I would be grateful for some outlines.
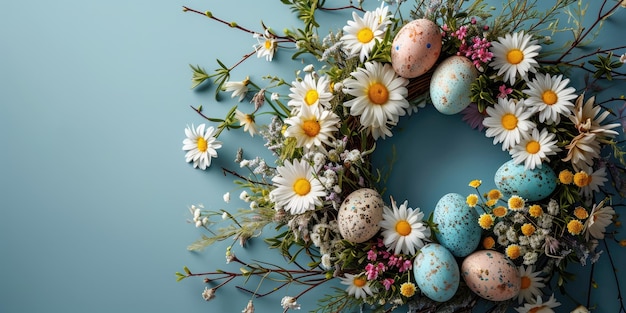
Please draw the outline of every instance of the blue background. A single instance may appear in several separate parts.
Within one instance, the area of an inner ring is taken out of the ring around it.
[[[182,4],[202,10],[210,9],[215,15],[259,31],[261,20],[279,31],[298,22],[279,1],[130,1],[27,0],[1,2],[0,7],[0,231],[0,312],[240,312],[248,300],[239,291],[220,289],[213,303],[207,304],[199,297],[204,285],[199,279],[176,283],[174,273],[186,265],[197,271],[225,268],[223,244],[212,247],[201,253],[190,253],[185,248],[201,234],[192,224],[188,224],[190,204],[202,204],[211,209],[235,209],[246,204],[238,200],[233,178],[222,175],[218,167],[236,168],[233,158],[239,145],[262,147],[262,139],[241,133],[228,133],[219,138],[226,144],[208,171],[193,170],[184,160],[182,146],[185,125],[204,121],[188,107],[201,105],[214,116],[222,116],[234,102],[227,98],[221,103],[214,101],[212,88],[192,91],[188,64],[198,64],[209,70],[217,67],[214,59],[219,58],[226,64],[234,64],[257,43],[251,36],[220,25],[201,16],[182,12]],[[470,130],[458,117],[441,116],[428,109],[401,122],[394,139],[399,159],[396,171],[404,165],[415,170],[410,175],[396,174],[390,183],[396,199],[407,199],[416,206],[431,209],[442,194],[449,192],[468,193],[467,181],[479,177],[488,183],[498,166],[509,158],[481,134]],[[271,64],[255,57],[233,72],[232,81],[242,80],[249,74],[256,82],[265,74],[280,74],[289,79],[297,68],[308,63],[290,63],[291,51],[281,51]],[[282,295],[292,294],[289,290],[274,297],[255,300],[258,312],[280,312],[279,302]],[[334,11],[327,19],[330,30],[344,26],[347,16]],[[251,242],[248,256],[269,255],[262,241]],[[233,200],[229,205],[221,201],[223,193],[231,191]],[[302,301],[308,311],[315,299]],[[251,112],[252,105],[245,101],[240,106]],[[385,142],[381,148],[391,150],[391,142]],[[289,65],[277,71],[276,63]],[[255,289],[255,281],[245,286]]]

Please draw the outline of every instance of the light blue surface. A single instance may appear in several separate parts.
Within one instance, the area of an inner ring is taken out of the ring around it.
[[[185,249],[201,233],[185,220],[189,218],[188,205],[204,203],[206,207],[234,209],[245,204],[236,200],[239,190],[217,170],[221,166],[231,167],[236,150],[241,145],[263,145],[260,138],[227,134],[221,138],[226,144],[211,169],[203,173],[184,162],[182,147],[185,125],[203,122],[188,106],[201,104],[219,117],[233,102],[215,103],[212,90],[191,91],[189,63],[215,69],[215,57],[232,65],[256,43],[250,36],[221,26],[201,16],[182,12],[181,5],[212,11],[216,15],[260,30],[260,20],[279,30],[295,23],[287,8],[276,1],[128,1],[29,0],[0,3],[0,157],[0,312],[240,312],[248,301],[244,296],[220,290],[215,301],[207,305],[200,297],[203,285],[199,279],[176,283],[174,273],[186,265],[199,271],[225,267],[223,246],[217,246],[197,255]],[[409,200],[422,208],[432,207],[444,192],[466,193],[469,179],[488,177],[508,158],[483,135],[470,130],[456,117],[442,116],[427,109],[401,123],[395,137],[400,164],[415,164],[414,173],[393,175],[394,197]],[[253,60],[233,73],[232,80],[241,80],[253,69],[257,76],[277,72],[263,60]],[[256,300],[257,312],[278,312],[280,296]],[[252,242],[250,256],[269,255],[262,241]],[[218,201],[228,190],[234,194],[230,206]],[[328,28],[337,29],[346,23],[344,18],[332,20]],[[288,62],[290,51],[276,55],[276,62]],[[295,68],[282,69],[287,78]],[[460,166],[459,158],[472,167]],[[389,141],[380,146],[391,150]],[[423,133],[423,141],[412,141]],[[255,281],[246,286],[255,289]],[[445,177],[456,177],[453,183]]]

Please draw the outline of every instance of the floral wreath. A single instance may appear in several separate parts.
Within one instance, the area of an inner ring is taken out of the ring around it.
[[[554,292],[572,281],[565,268],[571,263],[594,264],[605,250],[612,265],[609,244],[626,246],[614,229],[620,223],[615,209],[624,206],[626,160],[618,139],[624,131],[626,103],[621,95],[598,103],[593,95],[609,82],[626,78],[619,69],[626,61],[625,46],[584,53],[578,51],[620,7],[626,7],[626,1],[600,1],[597,17],[591,27],[583,28],[584,1],[557,1],[540,11],[533,2],[508,0],[495,19],[484,1],[442,0],[417,0],[405,19],[401,1],[389,1],[368,12],[362,6],[328,7],[325,1],[303,0],[281,0],[302,20],[302,27],[279,34],[264,24],[259,32],[188,7],[182,8],[252,35],[257,42],[252,51],[230,68],[218,60],[219,68],[211,75],[199,66],[193,66],[193,88],[213,79],[217,92],[228,92],[240,102],[250,96],[253,107],[247,114],[234,105],[224,118],[208,117],[200,105],[194,111],[216,126],[187,126],[183,143],[186,161],[205,171],[223,144],[217,139],[223,130],[243,129],[252,136],[261,136],[276,159],[246,158],[241,148],[236,157],[239,167],[250,171],[249,176],[224,168],[224,172],[235,176],[247,207],[235,213],[227,210],[207,210],[201,205],[190,206],[194,225],[208,232],[188,248],[196,251],[219,241],[232,240],[244,244],[271,224],[281,232],[264,240],[296,268],[237,258],[232,244],[226,250],[226,262],[243,265],[241,272],[216,271],[196,274],[186,267],[177,278],[203,277],[207,285],[201,296],[209,302],[230,280],[255,276],[280,282],[267,293],[238,286],[252,295],[243,312],[254,312],[254,298],[281,292],[285,286],[297,284],[305,287],[299,294],[282,295],[282,310],[300,309],[299,299],[311,290],[336,278],[345,286],[320,300],[320,306],[312,311],[339,312],[355,306],[388,313],[407,304],[411,312],[464,311],[486,302],[492,312],[503,312],[515,305],[518,312],[551,312],[560,305]],[[389,140],[401,116],[415,114],[426,105],[432,105],[444,115],[460,114],[471,127],[483,132],[512,157],[495,174],[496,189],[480,191],[481,179],[468,182],[473,191],[466,196],[454,193],[444,195],[428,218],[420,209],[385,195],[385,173],[370,162],[378,140]],[[280,77],[266,76],[262,84],[248,77],[241,81],[230,80],[236,66],[255,55],[271,63],[277,50],[293,48],[293,59],[314,59],[314,63],[303,68],[290,83]],[[316,15],[331,10],[348,10],[353,16],[341,30],[319,38]],[[570,29],[575,37],[563,48],[543,51],[554,44],[548,35]],[[567,76],[585,72],[585,90],[575,90]],[[574,23],[564,26],[555,23],[564,11]],[[273,115],[267,126],[256,123],[261,114]],[[581,303],[576,312],[588,312],[592,303]],[[610,103],[625,103],[619,110],[610,109]],[[619,311],[626,309],[619,290]],[[230,202],[230,192],[222,200]],[[220,221],[228,226],[216,228]]]

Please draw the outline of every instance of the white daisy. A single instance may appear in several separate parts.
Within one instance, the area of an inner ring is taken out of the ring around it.
[[[600,157],[600,144],[595,133],[581,133],[573,138],[568,145],[565,146],[568,152],[566,156],[562,161],[571,162],[573,168],[577,171],[588,166],[593,166],[594,160]]]
[[[528,107],[535,108],[539,114],[539,122],[559,124],[561,115],[569,115],[570,110],[575,106],[570,100],[576,98],[575,92],[575,88],[566,86],[570,83],[570,79],[563,79],[562,75],[553,77],[549,74],[545,75],[541,74],[537,74],[535,78],[528,84],[529,89],[523,90],[530,97],[524,101]]]
[[[349,78],[344,81],[344,92],[357,98],[355,98],[344,103],[345,106],[350,108],[350,114],[354,116],[360,116],[360,122],[363,127],[368,128],[385,128],[387,124],[395,125],[398,121],[400,116],[406,115],[406,111],[409,107],[409,103],[406,99],[408,92],[407,88],[408,80],[397,75],[390,64],[384,64],[376,62],[369,62],[364,64],[365,68],[359,68],[351,74],[353,78]],[[379,138],[374,134],[374,139]]]
[[[316,81],[313,75],[306,75],[302,81],[293,81],[291,89],[290,87],[291,94],[289,94],[290,100],[287,105],[296,108],[300,108],[304,106],[310,106],[315,112],[323,107],[329,107],[333,96],[329,89],[329,81],[327,76],[322,76]]]
[[[602,122],[610,115],[610,111],[605,111],[600,114],[601,108],[600,106],[595,106],[595,97],[590,97],[583,105],[584,95],[580,95],[577,99],[570,119],[581,133],[593,133],[599,135],[597,136],[611,137],[618,135],[617,131],[611,130],[622,125],[617,123],[602,125]]]
[[[590,236],[596,239],[604,239],[604,232],[606,231],[606,227],[610,225],[612,222],[613,217],[615,213],[614,209],[610,206],[604,206],[605,201],[601,201],[598,205],[594,204],[591,212],[585,223],[585,232],[586,240],[589,240]]]
[[[544,302],[540,296],[537,297],[537,301],[534,303],[526,303],[523,307],[515,308],[516,311],[520,313],[555,313],[552,309],[561,305],[554,297],[552,294],[548,301]]]
[[[370,284],[364,275],[354,275],[346,273],[343,275],[346,277],[340,277],[341,283],[348,286],[346,290],[347,290],[348,294],[353,296],[357,299],[361,298],[366,299],[368,295],[373,297],[373,293],[371,289]]]
[[[487,117],[483,120],[483,124],[486,128],[486,137],[494,137],[493,144],[502,142],[502,150],[508,150],[521,141],[523,136],[536,127],[535,123],[529,120],[533,114],[533,110],[528,110],[524,103],[524,100],[520,100],[516,103],[512,100],[499,98],[497,103],[492,107],[486,107]]]
[[[383,40],[388,23],[388,15],[383,16],[384,12],[382,8],[381,11],[371,12],[369,11],[365,12],[363,18],[359,17],[357,13],[353,12],[353,20],[347,22],[347,25],[343,27],[344,34],[342,37],[343,47],[349,55],[359,55],[360,61],[363,62],[369,57],[369,54],[377,41]]]
[[[518,296],[518,304],[521,304],[523,302],[533,302],[537,297],[542,295],[541,288],[546,287],[543,281],[544,279],[540,277],[541,271],[534,272],[534,266],[525,267],[521,265],[518,269],[521,279],[521,285],[520,290]]]
[[[531,40],[531,35],[525,35],[523,31],[518,33],[508,34],[504,37],[498,37],[498,41],[491,42],[492,47],[490,51],[494,54],[494,59],[491,64],[494,69],[498,70],[497,75],[503,75],[504,81],[508,81],[512,85],[516,82],[516,74],[520,74],[521,78],[526,78],[528,72],[535,72],[539,64],[534,58],[538,55],[538,51],[541,49],[536,40]]]
[[[403,253],[409,255],[414,255],[417,249],[422,248],[430,235],[430,229],[422,221],[424,215],[419,208],[413,209],[408,207],[408,200],[398,207],[396,206],[396,202],[392,199],[392,208],[385,207],[383,213],[383,218],[380,225],[383,230],[383,242],[389,251],[393,250],[395,254]]]
[[[235,98],[235,97],[239,96],[239,101],[241,102],[245,97],[248,91],[248,85],[250,81],[248,77],[242,81],[238,81],[234,82],[231,81],[225,82],[223,86],[222,85],[222,90],[226,91],[227,92],[232,92],[231,98]]]
[[[185,129],[185,133],[187,138],[183,140],[183,145],[182,149],[187,152],[185,156],[187,162],[193,162],[194,168],[199,168],[204,170],[211,165],[211,159],[218,157],[216,149],[222,148],[222,143],[216,140],[214,127],[208,127],[207,129],[205,124],[201,124],[195,129],[193,125]]]
[[[274,36],[272,35],[266,30],[264,34],[257,33],[253,34],[253,38],[257,39],[258,43],[253,46],[257,54],[257,58],[265,57],[267,61],[272,61],[274,55],[276,50],[277,44]]]
[[[320,182],[315,176],[309,163],[304,160],[294,160],[293,163],[287,159],[283,165],[277,168],[278,175],[273,177],[272,180],[276,188],[270,192],[270,198],[276,205],[276,210],[283,208],[293,214],[300,214],[310,210],[314,210],[316,206],[321,206],[322,202],[321,198],[327,196],[324,188]]]
[[[530,169],[541,168],[543,161],[549,161],[549,156],[554,155],[561,150],[557,146],[557,141],[555,138],[555,134],[548,132],[545,128],[540,132],[536,128],[532,130],[531,135],[524,138],[509,151],[515,164],[520,164],[523,162],[526,170]]]
[[[601,167],[594,171],[591,167],[587,167],[583,170],[589,175],[588,178],[589,180],[587,185],[586,185],[581,188],[581,192],[585,198],[589,199],[593,199],[593,193],[598,192],[600,187],[604,186],[604,183],[608,181],[607,176],[606,169],[605,167]]]
[[[298,147],[304,147],[309,149],[314,146],[321,147],[323,143],[329,146],[334,139],[333,133],[337,131],[340,120],[338,116],[333,112],[326,110],[316,112],[308,106],[303,106],[298,115],[289,118],[285,120],[285,124],[289,125],[284,134],[285,137],[292,137],[296,138]]]
[[[235,118],[239,121],[240,125],[244,127],[244,132],[249,132],[249,134],[253,137],[256,133],[257,135],[258,131],[256,125],[254,116],[250,114],[246,114],[237,109],[236,108],[235,114]]]

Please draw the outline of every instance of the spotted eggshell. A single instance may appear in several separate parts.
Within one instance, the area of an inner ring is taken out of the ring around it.
[[[478,223],[478,213],[466,203],[466,198],[459,194],[454,193],[450,193],[443,196],[437,203],[433,213],[433,220],[437,225],[439,232],[436,233],[436,238],[441,245],[445,247],[456,257],[463,257],[468,255],[476,249],[480,241],[481,235],[481,229]]]
[[[430,94],[432,102],[436,109],[441,113],[449,115],[455,114],[460,112],[470,104],[470,92],[471,84],[478,77],[478,73],[472,62],[467,58],[463,56],[450,56],[438,65],[432,76],[430,84]]]
[[[513,160],[505,162],[496,172],[494,179],[496,186],[505,196],[509,197],[515,194],[529,201],[537,201],[548,197],[556,188],[557,177],[554,171],[548,165],[543,164],[541,168],[536,168],[532,170],[525,169],[524,164],[515,164]]]
[[[337,218],[338,226],[340,233],[344,239],[353,243],[359,243],[367,241],[375,235],[380,229],[379,223],[382,219],[384,203],[379,193],[375,190],[367,188],[363,188],[353,192],[345,198],[340,207]]]
[[[452,298],[456,292],[458,288],[460,280],[460,274],[458,265],[453,255],[444,247],[435,243],[429,243],[423,247],[415,258],[413,271],[416,283],[423,294],[434,301],[443,302]]]
[[[432,68],[440,55],[442,46],[442,41],[441,32],[438,26],[433,22],[427,19],[418,19],[410,22],[403,26],[396,35],[392,43],[391,54],[391,62],[394,69],[397,74],[405,78],[413,78],[422,75]]]
[[[485,250],[481,250],[475,252],[464,259],[461,268],[461,275],[468,286],[474,293],[485,299],[493,301],[504,301],[517,296],[520,290],[521,280],[517,267],[503,254],[497,251]]]

